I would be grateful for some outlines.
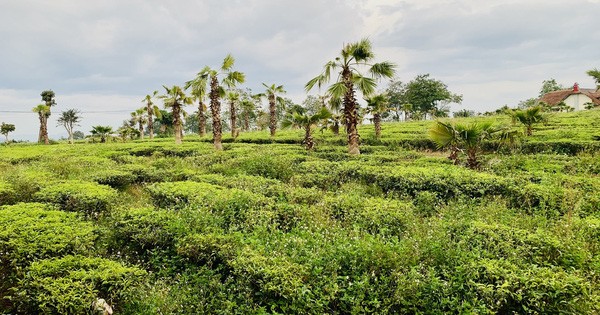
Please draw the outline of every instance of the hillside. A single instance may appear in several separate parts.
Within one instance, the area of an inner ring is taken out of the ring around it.
[[[426,136],[432,121],[384,123],[382,140],[375,140],[371,124],[361,126],[361,156],[346,155],[345,137],[316,132],[317,150],[307,153],[300,145],[303,133],[298,130],[281,130],[273,141],[266,132],[242,133],[236,141],[224,136],[224,151],[215,153],[208,137],[186,136],[182,145],[176,146],[172,139],[102,144],[13,145],[0,147],[0,309],[0,313],[83,313],[96,298],[106,299],[118,314],[197,314],[206,313],[333,314],[548,313],[590,314],[600,312],[600,109],[582,112],[552,115],[545,125],[536,125],[533,136],[511,149],[488,144],[479,172],[451,163]],[[487,120],[510,125],[508,117],[461,118],[462,122]]]

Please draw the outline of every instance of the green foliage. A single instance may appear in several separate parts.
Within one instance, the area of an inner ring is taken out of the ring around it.
[[[17,198],[15,189],[9,183],[1,182],[0,180],[0,206],[10,204],[14,202],[16,198]]]
[[[73,180],[59,183],[43,188],[35,194],[34,198],[39,201],[52,203],[66,211],[76,211],[91,217],[96,217],[110,209],[117,198],[117,194],[115,190],[107,186],[89,182]]]
[[[100,258],[91,258],[80,256],[66,256],[61,258],[42,260],[34,263],[27,269],[27,273],[20,283],[20,290],[16,300],[20,312],[31,313],[84,314],[89,312],[92,302],[99,298],[103,298],[118,311],[127,304],[133,302],[135,289],[141,284],[146,272],[137,268],[124,266],[117,262]]]

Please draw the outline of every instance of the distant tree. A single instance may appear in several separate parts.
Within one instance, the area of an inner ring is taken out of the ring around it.
[[[600,89],[600,70],[599,70],[596,68],[593,69],[586,72],[586,73],[593,78],[595,82],[597,87],[597,91],[599,91]]]
[[[395,69],[395,65],[387,61],[373,64],[369,63],[375,58],[371,43],[368,39],[363,39],[357,42],[345,45],[337,59],[327,62],[322,73],[308,82],[305,86],[307,92],[311,90],[314,86],[320,87],[330,81],[332,71],[337,73],[337,81],[328,88],[328,94],[337,99],[338,98],[343,100],[343,115],[345,119],[345,124],[348,137],[348,153],[356,155],[360,154],[359,143],[359,135],[357,127],[359,122],[359,118],[358,111],[359,105],[356,100],[356,88],[365,96],[373,94],[377,85],[376,80],[383,77],[388,78],[394,77]],[[363,67],[367,67],[371,77],[363,76],[359,70]]]
[[[8,145],[9,141],[8,135],[10,132],[14,132],[15,130],[16,129],[14,124],[10,124],[2,122],[0,126],[0,133],[4,135],[6,144]]]
[[[165,108],[170,108],[171,110],[174,131],[175,141],[176,144],[181,144],[182,142],[183,128],[182,117],[185,113],[182,108],[183,106],[192,104],[193,98],[187,96],[181,87],[175,85],[171,88],[163,86],[166,92],[166,94],[158,96],[163,100]]]
[[[222,127],[220,98],[225,94],[223,86],[230,88],[234,88],[236,84],[245,82],[245,75],[240,72],[232,70],[235,60],[229,53],[224,59],[219,69],[213,69],[207,66],[200,72],[197,74],[201,81],[206,83],[210,86],[209,93],[213,127],[213,143],[216,150],[222,150]],[[219,79],[220,75],[225,76],[220,83]]]
[[[389,111],[389,100],[386,94],[374,94],[365,98],[367,105],[367,111],[373,115],[373,120],[375,131],[375,135],[378,140],[381,136],[381,128],[382,114],[383,114]]]
[[[319,112],[312,115],[306,114],[300,114],[296,112],[286,118],[282,123],[282,127],[285,128],[292,127],[303,128],[305,132],[305,136],[303,142],[302,142],[306,149],[310,151],[314,149],[315,144],[312,135],[312,129],[321,121],[328,118],[332,114],[326,109],[328,108],[322,107]]]
[[[68,110],[61,112],[61,116],[57,119],[58,124],[63,126],[66,130],[68,134],[69,143],[73,145],[74,139],[73,133],[74,131],[74,126],[77,126],[81,119],[79,115],[79,111],[75,109],[68,109]]]
[[[47,123],[49,115],[50,109],[50,107],[44,104],[40,104],[38,105],[32,109],[32,111],[38,114],[38,118],[40,123],[38,142],[41,143],[49,144],[47,133]]]
[[[258,129],[262,131],[269,127],[270,117],[269,113],[263,110],[259,110],[257,113],[257,125]]]
[[[154,105],[152,99],[157,96],[158,92],[159,91],[153,91],[152,95],[149,94],[145,96],[145,98],[141,101],[145,103],[146,103],[146,112],[147,128],[150,139],[154,139],[154,122],[153,117],[160,117],[160,111],[158,107],[159,106]]]
[[[402,118],[402,114],[404,114],[404,120],[408,116],[408,112],[405,109],[404,105],[406,104],[405,95],[405,84],[401,81],[393,77],[385,91],[388,96],[389,100],[389,107],[393,114],[392,120],[396,121],[400,121]],[[408,109],[412,111],[412,108]]]
[[[45,144],[49,144],[49,141],[47,127],[47,123],[48,119],[51,115],[51,107],[56,105],[55,97],[55,93],[51,90],[44,90],[40,95],[42,98],[42,100],[47,107],[47,111],[45,113],[43,118],[44,120],[43,126],[44,124],[45,128],[44,130],[43,128],[43,134],[40,134],[38,140],[41,144],[42,140]]]
[[[545,80],[542,82],[542,86],[539,93],[539,97],[541,97],[546,94],[551,92],[561,90],[566,88],[562,85],[556,82],[557,81],[553,78],[549,78],[551,79]]]
[[[94,136],[98,136],[100,137],[100,141],[101,143],[105,143],[107,139],[107,137],[111,135],[113,132],[112,127],[108,126],[103,126],[97,125],[99,126],[92,126],[92,130],[89,132]]]
[[[453,117],[457,118],[460,117],[471,117],[475,115],[475,112],[471,110],[463,109],[453,113]]]
[[[524,109],[529,108],[535,106],[538,100],[535,98],[528,98],[530,99],[523,100],[518,103],[517,107],[520,109]]]
[[[174,128],[173,123],[173,118],[172,113],[165,110],[160,110],[160,117],[157,116],[154,127],[159,130],[159,134],[163,137],[168,136],[172,136]]]
[[[260,97],[264,97],[267,98],[269,105],[269,109],[270,121],[269,126],[271,138],[275,136],[277,125],[277,109],[276,105],[285,101],[278,95],[286,93],[282,84],[278,86],[274,84],[270,85],[270,86],[264,83],[262,83],[266,90],[264,93],[259,93]]]
[[[546,115],[545,115],[541,106],[535,106],[526,109],[513,111],[511,115],[514,123],[519,122],[525,126],[526,134],[527,136],[531,136],[533,132],[533,125],[539,123],[543,122],[547,120]]]
[[[73,139],[76,140],[80,140],[85,139],[85,134],[81,131],[74,131],[73,134]]]
[[[301,105],[303,105],[301,107],[305,109],[306,113],[312,115],[320,111],[321,108],[326,106],[325,104],[326,96],[319,97],[321,96],[308,95],[304,100]]]
[[[411,112],[420,112],[421,115],[427,114],[431,114],[436,117],[444,116],[444,113],[448,113],[443,109],[450,103],[456,103],[460,104],[462,101],[462,95],[452,93],[448,89],[447,85],[441,81],[431,78],[429,74],[422,74],[424,75],[419,75],[409,82],[405,86],[402,98],[403,104],[411,104],[412,106]]]

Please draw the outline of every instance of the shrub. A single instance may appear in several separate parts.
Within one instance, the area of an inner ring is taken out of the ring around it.
[[[178,254],[188,258],[194,262],[199,264],[206,265],[211,268],[216,268],[228,264],[230,260],[235,258],[241,247],[241,243],[239,240],[239,236],[233,235],[209,233],[210,234],[192,234],[185,237],[178,242],[177,251]]]
[[[221,187],[209,184],[189,181],[183,181],[179,182],[156,183],[148,186],[146,188],[149,192],[155,206],[163,208],[181,208],[201,200],[210,195],[214,194],[222,189]]]
[[[105,185],[109,186],[113,188],[123,188],[129,185],[135,181],[137,176],[129,172],[123,170],[113,169],[109,169],[107,170],[102,170],[93,174],[91,177],[93,181],[97,182],[98,184]]]
[[[3,182],[0,181],[0,206],[3,205],[12,204],[16,199],[16,192],[10,184]]]
[[[47,202],[55,204],[65,211],[75,211],[80,212],[92,217],[96,217],[102,213],[110,209],[112,204],[117,198],[117,192],[108,186],[90,182],[78,181],[67,181],[43,188],[34,196],[37,201]]]
[[[35,262],[29,267],[25,276],[20,283],[20,290],[16,298],[20,312],[27,313],[80,314],[89,313],[92,302],[99,298],[103,298],[118,312],[125,304],[130,303],[133,298],[131,294],[142,282],[147,272],[134,267],[126,267],[117,262],[106,259],[77,256],[66,256],[62,258],[44,260]]]

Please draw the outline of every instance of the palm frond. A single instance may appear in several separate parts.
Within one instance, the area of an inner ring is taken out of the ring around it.
[[[388,61],[384,61],[379,63],[373,64],[369,70],[370,74],[375,78],[379,78],[383,77],[387,78],[391,78],[395,75],[395,71],[396,65]]]
[[[225,72],[225,71],[229,71],[233,66],[235,62],[235,61],[234,57],[230,54],[228,54],[224,59],[221,68],[221,70]]]

